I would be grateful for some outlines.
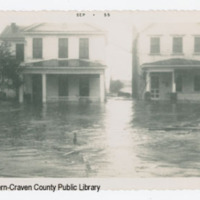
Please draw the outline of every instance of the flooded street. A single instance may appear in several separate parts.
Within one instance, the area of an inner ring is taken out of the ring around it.
[[[21,105],[5,102],[0,102],[0,177],[192,177],[199,176],[200,172],[200,104],[189,104],[185,103],[175,104],[165,102],[157,103],[139,102],[123,99],[109,99],[105,104],[85,103],[68,103],[70,102],[50,103],[42,106],[26,105]]]

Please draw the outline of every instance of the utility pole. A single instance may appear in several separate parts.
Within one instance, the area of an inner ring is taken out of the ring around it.
[[[138,89],[139,83],[138,84],[139,79],[138,68],[138,57],[137,52],[138,44],[137,46],[138,38],[138,34],[133,34],[132,52],[132,97],[136,99],[140,98],[139,97],[138,93]]]

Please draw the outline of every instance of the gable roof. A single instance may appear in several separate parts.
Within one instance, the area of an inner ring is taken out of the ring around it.
[[[61,34],[65,33],[72,34],[82,34],[86,33],[91,34],[100,34],[104,33],[102,30],[94,26],[84,23],[46,23],[41,23],[37,24],[34,24],[25,28],[23,31],[26,34],[56,34]]]
[[[56,34],[104,34],[104,31],[103,31],[96,27],[88,24],[82,23],[77,24],[64,23],[60,24],[56,23],[41,23],[33,24],[29,26],[23,27],[25,26],[19,26],[14,23],[11,23],[13,24],[7,26],[2,32],[0,36],[0,39],[4,40],[13,41],[24,41],[24,36],[30,34]]]

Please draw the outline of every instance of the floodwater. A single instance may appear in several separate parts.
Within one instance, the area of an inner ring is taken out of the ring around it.
[[[0,177],[112,177],[195,177],[200,175],[200,104],[172,104],[168,102],[153,103],[141,102],[125,99],[114,99],[108,99],[105,104],[93,103],[71,103],[67,102],[51,103],[42,106],[14,104],[10,102],[0,102]]]

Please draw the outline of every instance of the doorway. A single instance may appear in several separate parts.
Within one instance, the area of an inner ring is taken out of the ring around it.
[[[32,75],[32,101],[35,103],[41,103],[42,101],[42,76],[40,75]]]
[[[59,87],[59,95],[60,97],[64,96],[68,96],[68,79],[67,75],[60,75],[59,78],[58,89]]]
[[[89,76],[80,76],[79,83],[79,95],[82,96],[89,96]]]
[[[151,99],[154,100],[158,100],[159,98],[159,75],[151,75]]]

